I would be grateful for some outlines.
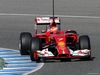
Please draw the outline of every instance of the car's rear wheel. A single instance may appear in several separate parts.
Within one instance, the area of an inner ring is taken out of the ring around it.
[[[89,36],[85,35],[81,36],[80,35],[79,42],[79,49],[81,50],[86,49],[91,50],[90,40]],[[91,52],[90,50],[90,55],[86,57],[82,58],[85,59],[90,59],[91,57]]]
[[[29,51],[30,49],[30,41],[32,38],[32,37],[31,33],[27,32],[22,32],[20,35],[20,39],[19,44],[20,54],[23,55],[29,55],[28,49]]]
[[[41,46],[40,38],[36,37],[32,38],[30,46],[31,50],[30,48],[30,57],[31,61],[39,61],[40,58],[39,58],[37,54],[37,50],[39,50]]]

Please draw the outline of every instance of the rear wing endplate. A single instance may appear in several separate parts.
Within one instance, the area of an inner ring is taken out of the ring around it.
[[[35,20],[35,24],[38,25],[50,25],[53,21],[53,17],[36,17]],[[54,20],[56,24],[60,25],[60,18],[58,17],[54,17]]]

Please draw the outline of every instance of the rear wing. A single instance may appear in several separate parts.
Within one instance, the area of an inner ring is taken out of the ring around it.
[[[38,25],[50,25],[53,21],[53,17],[36,17],[35,20],[35,24]],[[54,20],[56,24],[60,25],[61,21],[60,23],[60,18],[58,17],[54,17]]]

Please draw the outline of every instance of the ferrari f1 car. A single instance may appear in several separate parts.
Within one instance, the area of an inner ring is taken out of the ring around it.
[[[27,32],[22,32],[20,35],[20,40],[19,44],[20,52],[21,55],[28,55],[29,53],[31,61],[40,61],[40,60],[45,58],[45,60],[48,59],[57,59],[61,60],[70,59],[90,59],[91,57],[91,51],[90,40],[88,35],[85,35],[79,36],[75,30],[66,30],[65,32],[61,30],[60,26],[61,26],[60,22],[60,18],[58,17],[53,17],[55,18],[49,17],[39,17],[35,18],[34,30],[34,34],[32,37],[31,33]],[[48,28],[48,26],[52,25],[53,27],[52,22],[54,22],[58,28],[58,31],[55,33],[51,32],[47,30]],[[40,34],[39,32],[38,34],[37,26],[40,26],[38,25],[42,26],[46,25],[45,30],[41,30]]]

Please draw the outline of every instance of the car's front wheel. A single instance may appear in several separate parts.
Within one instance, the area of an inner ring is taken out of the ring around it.
[[[81,36],[80,35],[79,42],[79,49],[81,50],[86,49],[90,50],[90,52],[89,56],[82,58],[85,59],[90,59],[91,57],[91,49],[90,40],[89,36],[85,35]]]
[[[89,36],[85,35],[81,36],[80,35],[79,42],[79,49],[82,49],[80,50],[85,49],[89,49],[90,51],[91,47],[90,44],[90,40]]]
[[[31,61],[35,61],[38,60],[39,62],[39,58],[37,54],[37,50],[39,50],[41,46],[40,38],[36,37],[35,37],[33,38],[32,38],[30,46],[31,50],[30,48],[30,57]]]

